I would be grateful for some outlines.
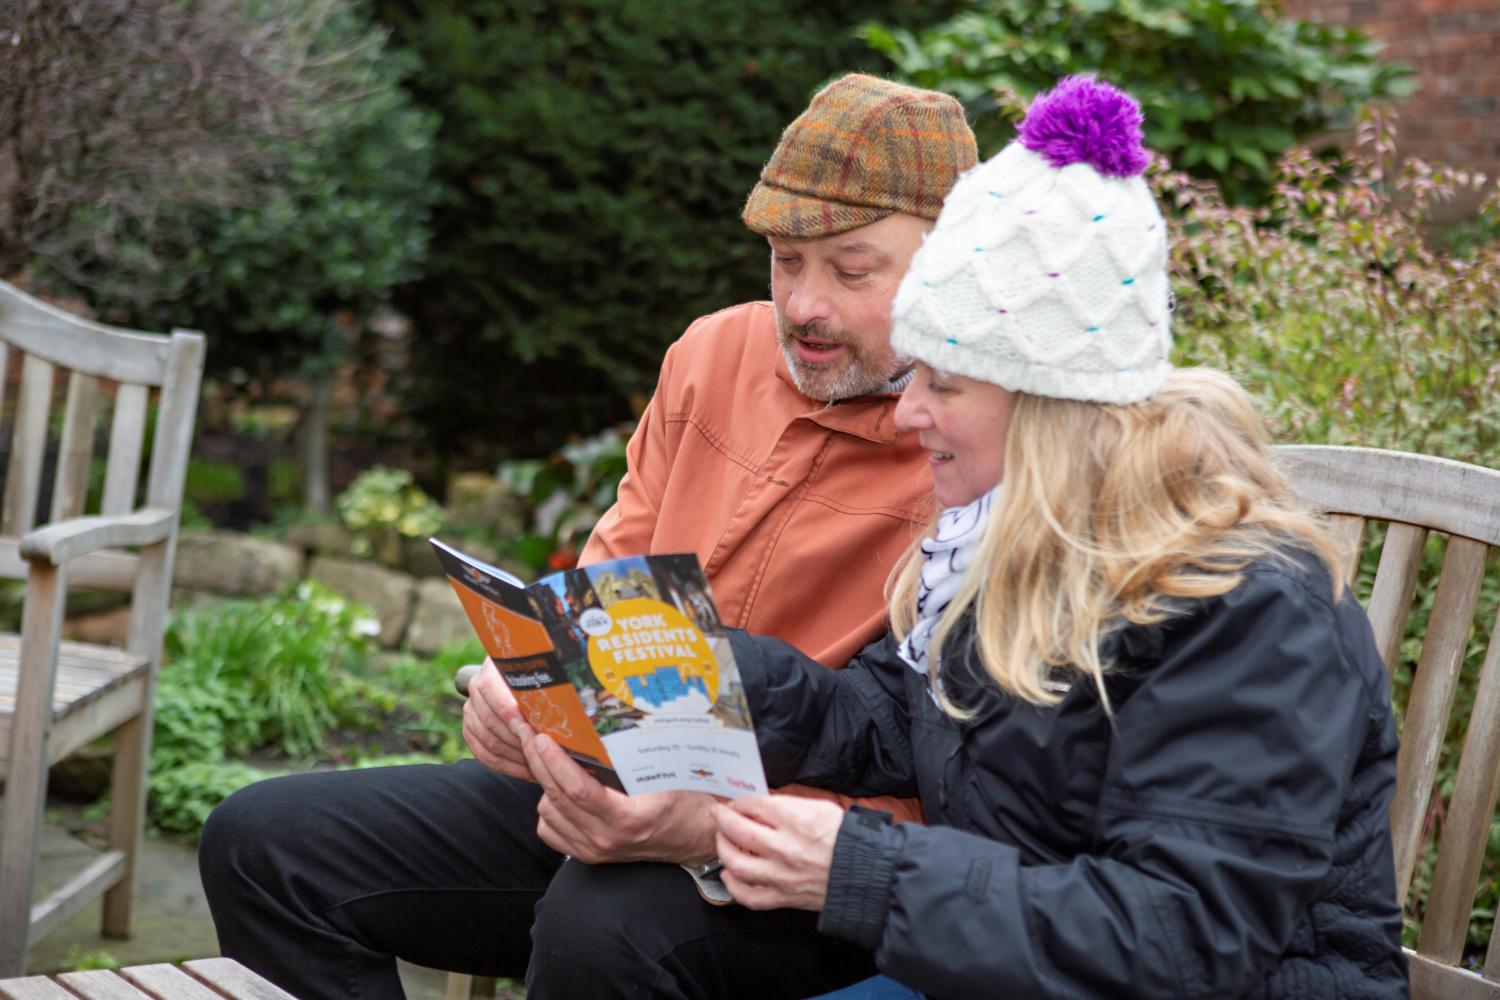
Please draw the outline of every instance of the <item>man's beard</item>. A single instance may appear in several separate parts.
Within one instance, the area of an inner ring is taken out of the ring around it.
[[[778,313],[777,318],[778,342],[795,385],[807,397],[828,402],[834,402],[874,392],[887,385],[900,375],[906,366],[900,360],[888,355],[874,355],[853,338],[820,322],[798,325],[791,324]],[[793,345],[794,336],[827,346],[838,345],[844,349],[834,360],[825,364],[809,364],[798,356]]]

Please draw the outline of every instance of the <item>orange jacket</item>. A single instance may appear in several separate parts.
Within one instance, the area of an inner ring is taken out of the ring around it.
[[[894,427],[895,394],[874,395],[829,406],[808,398],[795,389],[776,342],[772,304],[758,302],[727,309],[696,321],[667,352],[655,393],[627,447],[628,468],[615,505],[601,518],[581,556],[580,563],[646,553],[695,552],[704,565],[724,624],[779,637],[836,669],[886,629],[882,588],[892,567],[934,512],[926,451]],[[904,818],[917,815],[915,804],[880,799],[874,804]]]

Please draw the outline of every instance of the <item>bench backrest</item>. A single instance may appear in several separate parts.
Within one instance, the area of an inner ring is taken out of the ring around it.
[[[25,578],[27,567],[18,552],[18,539],[36,526],[83,514],[123,514],[140,506],[178,509],[186,475],[204,348],[203,335],[185,330],[157,336],[86,321],[40,301],[5,282],[0,282],[0,435],[9,419],[9,450],[0,505],[0,577]],[[135,578],[136,558],[125,553],[105,553],[83,559],[69,574],[73,584],[129,591]],[[108,427],[102,491],[91,509],[86,509],[96,440],[102,424]],[[19,368],[19,383],[12,405],[6,406],[7,375]],[[148,454],[145,445],[155,395],[154,430]],[[44,481],[49,452],[55,456],[49,483]]]
[[[1492,550],[1500,546],[1500,471],[1427,456],[1353,447],[1291,446],[1278,449],[1300,497],[1327,515],[1351,566],[1357,565],[1371,523],[1384,523],[1385,533],[1367,607],[1380,651],[1394,679],[1430,533],[1445,538],[1441,570],[1403,712],[1396,796],[1390,811],[1398,891],[1409,913],[1421,912],[1421,933],[1411,960],[1413,997],[1500,1000],[1500,935],[1493,935],[1479,971],[1465,947],[1495,814],[1497,786],[1500,782],[1500,641],[1494,638],[1500,622],[1491,623],[1491,641],[1479,657],[1469,654],[1476,613]],[[1455,696],[1461,686],[1475,693],[1450,796],[1435,787]],[[1433,836],[1437,837],[1437,858],[1424,899],[1413,889],[1413,877]]]

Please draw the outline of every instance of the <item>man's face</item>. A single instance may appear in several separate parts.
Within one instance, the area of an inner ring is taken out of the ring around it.
[[[776,312],[779,343],[798,389],[809,398],[827,401],[841,400],[875,391],[911,366],[890,348],[892,302],[901,279],[932,223],[913,216],[893,213],[880,221],[833,236],[817,239],[768,238],[771,247],[772,295]]]

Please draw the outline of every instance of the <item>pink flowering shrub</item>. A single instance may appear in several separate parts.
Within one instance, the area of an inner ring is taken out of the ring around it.
[[[1174,277],[1179,298],[1174,324],[1179,362],[1215,365],[1234,374],[1257,395],[1282,441],[1365,445],[1423,452],[1491,466],[1500,465],[1500,239],[1460,255],[1445,248],[1429,218],[1432,208],[1467,188],[1488,190],[1482,213],[1500,219],[1500,183],[1414,159],[1393,170],[1394,133],[1389,120],[1373,112],[1363,119],[1355,149],[1339,161],[1320,160],[1301,147],[1284,155],[1269,203],[1257,209],[1226,205],[1211,186],[1162,169],[1153,177],[1166,206],[1175,206]]]

